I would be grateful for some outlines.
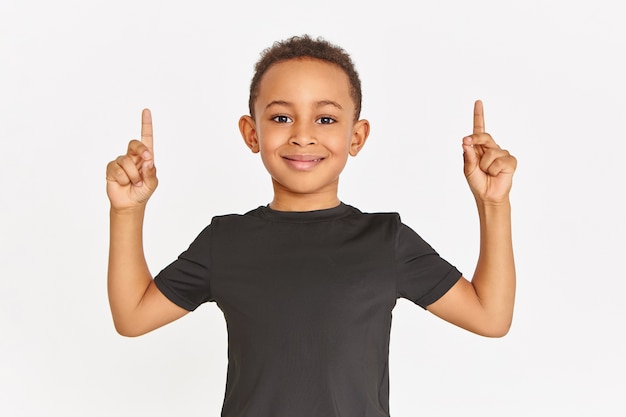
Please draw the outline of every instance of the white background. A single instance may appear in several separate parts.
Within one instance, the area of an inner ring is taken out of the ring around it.
[[[513,188],[514,241],[519,280],[515,320],[509,335],[501,339],[487,339],[462,331],[401,300],[394,312],[391,348],[391,411],[393,416],[625,416],[625,270],[624,172],[626,103],[626,27],[619,1],[480,1],[401,2],[325,1],[300,3],[269,0],[229,2],[185,1],[49,1],[1,0],[0,7],[0,415],[7,416],[218,416],[223,398],[226,362],[226,332],[222,314],[210,303],[175,323],[138,339],[123,338],[113,331],[106,295],[108,212],[104,175],[106,162],[125,151],[126,143],[139,135],[141,108],[152,108],[155,127],[155,148],[160,185],[149,205],[145,227],[147,259],[154,274],[182,252],[213,215],[244,212],[271,200],[271,184],[258,157],[246,150],[237,130],[237,118],[247,112],[247,88],[260,51],[280,39],[305,33],[326,38],[350,51],[362,78],[364,93],[363,117],[371,120],[372,134],[362,154],[350,160],[340,185],[341,200],[367,211],[396,211],[446,258],[471,277],[478,244],[476,209],[462,174],[461,138],[471,130],[473,100],[484,100],[487,130],[520,160]]]

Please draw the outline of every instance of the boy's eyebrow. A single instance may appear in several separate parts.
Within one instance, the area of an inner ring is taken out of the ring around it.
[[[339,110],[343,110],[343,108],[338,102],[331,100],[321,100],[315,103],[316,107],[321,107],[329,105],[333,106],[339,109]],[[272,101],[266,105],[265,109],[267,109],[271,107],[271,106],[278,105],[289,107],[293,107],[293,103],[283,100],[274,100]]]
[[[272,101],[266,105],[265,109],[267,109],[271,107],[271,106],[278,105],[282,106],[291,107],[292,105],[292,104],[286,101],[282,100],[274,100]]]
[[[335,107],[341,110],[343,110],[343,107],[338,103],[334,101],[330,100],[323,100],[318,102],[317,103],[317,107],[322,107],[328,105],[330,105]]]

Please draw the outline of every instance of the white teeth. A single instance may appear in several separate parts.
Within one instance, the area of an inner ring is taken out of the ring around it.
[[[315,160],[300,160],[296,159],[286,158],[286,159],[297,162],[319,162],[324,158],[313,159]]]

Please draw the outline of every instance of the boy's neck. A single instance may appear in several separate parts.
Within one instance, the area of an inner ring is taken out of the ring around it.
[[[333,208],[339,206],[341,202],[336,194],[334,196],[306,195],[296,195],[288,196],[275,194],[273,200],[269,205],[271,209],[278,211],[293,212],[303,212]]]

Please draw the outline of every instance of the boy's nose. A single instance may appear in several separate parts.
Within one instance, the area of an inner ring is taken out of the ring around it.
[[[317,140],[313,134],[309,131],[303,128],[299,128],[294,130],[292,137],[290,139],[291,144],[303,147],[317,143]]]

